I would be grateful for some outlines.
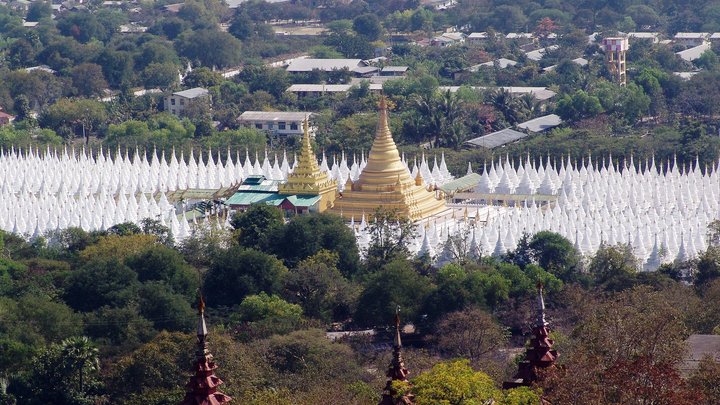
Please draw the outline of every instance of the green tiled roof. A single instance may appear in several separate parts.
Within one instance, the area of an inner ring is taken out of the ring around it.
[[[320,196],[285,195],[285,194],[240,191],[236,193],[225,202],[226,205],[235,205],[246,206],[254,204],[262,203],[275,206],[279,205],[286,199],[296,207],[309,207],[315,204],[320,200]]]
[[[467,190],[479,184],[481,177],[478,173],[472,173],[444,184],[439,187],[443,192],[450,194],[454,193],[459,190]]]
[[[287,196],[288,201],[297,207],[308,207],[312,206],[318,202],[322,198],[319,196],[313,196],[295,195]]]

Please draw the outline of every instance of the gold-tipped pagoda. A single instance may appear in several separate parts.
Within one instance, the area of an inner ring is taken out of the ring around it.
[[[337,189],[337,182],[329,178],[328,174],[320,170],[318,163],[311,146],[308,128],[308,122],[305,120],[301,152],[298,163],[292,173],[288,175],[287,182],[279,185],[278,190],[279,194],[296,195],[306,195],[319,196],[320,200],[317,206],[320,213],[333,207],[335,201]]]
[[[446,210],[445,201],[440,191],[435,191],[424,185],[421,177],[413,179],[401,159],[388,125],[387,109],[385,99],[381,98],[378,124],[375,139],[369,154],[367,163],[356,182],[347,184],[343,193],[338,196],[333,210],[347,219],[353,218],[359,218],[364,214],[372,214],[378,208],[397,210],[399,214],[405,216],[414,221],[430,217]]]

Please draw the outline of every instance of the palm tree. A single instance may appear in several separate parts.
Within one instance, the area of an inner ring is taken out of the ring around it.
[[[61,352],[65,367],[70,373],[78,372],[78,391],[82,393],[84,388],[84,376],[86,371],[91,372],[99,370],[99,357],[98,350],[87,337],[73,337],[66,339],[61,342]]]
[[[517,101],[513,95],[507,90],[503,88],[499,88],[490,94],[490,102],[503,116],[508,123],[512,125],[516,124],[519,120],[517,109]]]

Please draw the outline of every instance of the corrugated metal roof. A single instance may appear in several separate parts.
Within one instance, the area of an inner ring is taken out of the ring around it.
[[[481,176],[476,173],[469,174],[441,185],[439,188],[446,193],[450,194],[454,193],[458,191],[468,190],[474,188],[480,182]]]
[[[509,128],[507,128],[467,141],[466,143],[476,146],[492,149],[524,138],[529,135]]]
[[[691,62],[701,57],[703,53],[711,49],[711,43],[707,42],[700,45],[681,51],[676,53],[679,57],[686,61]]]
[[[523,129],[527,130],[531,132],[540,132],[559,126],[563,121],[558,115],[554,114],[551,114],[533,119],[517,125],[517,127]]]
[[[318,84],[293,84],[285,91],[290,92],[345,92],[349,90],[351,86],[346,84],[334,84],[330,85]]]
[[[351,71],[360,66],[364,66],[361,59],[316,59],[308,58],[306,59],[295,59],[288,65],[287,70],[289,72],[309,72],[315,70],[327,71],[347,69]]]
[[[206,89],[201,87],[197,87],[195,88],[173,93],[173,95],[179,96],[191,99],[194,98],[201,96],[208,95],[209,91]]]
[[[238,117],[238,121],[303,121],[314,114],[310,112],[282,111],[275,111],[271,112],[263,111],[245,111]]]
[[[271,202],[277,198],[279,194],[273,193],[243,192],[237,192],[224,203],[227,205],[237,205],[246,206],[259,203],[266,203]],[[281,202],[284,198],[279,201]]]

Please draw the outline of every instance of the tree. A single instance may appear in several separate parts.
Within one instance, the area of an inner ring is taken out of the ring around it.
[[[614,246],[602,246],[597,250],[596,254],[591,261],[588,269],[590,274],[594,276],[597,284],[603,286],[607,289],[621,290],[632,285],[636,273],[639,265],[629,245],[618,245]]]
[[[94,259],[70,274],[66,281],[64,299],[72,308],[82,311],[91,311],[106,305],[120,307],[125,305],[135,297],[138,285],[136,273],[120,262],[117,258],[111,257]]]
[[[363,36],[369,41],[375,41],[379,39],[382,34],[382,26],[378,17],[374,14],[363,14],[354,18],[353,23],[353,30],[359,35]]]
[[[30,4],[25,18],[26,21],[37,22],[45,18],[50,18],[52,15],[52,10],[51,6],[49,2],[42,1],[38,1]]]
[[[603,112],[603,108],[598,97],[589,95],[589,94],[582,90],[577,90],[573,95],[565,95],[557,102],[556,112],[563,120],[574,121],[592,117]]]
[[[144,69],[141,75],[145,88],[152,88],[157,87],[161,89],[168,89],[176,85],[179,80],[178,70],[176,65],[171,63],[152,63]]]
[[[384,266],[381,270],[371,275],[358,301],[357,310],[353,320],[359,325],[367,327],[387,324],[398,305],[404,313],[403,317],[409,320],[420,320],[422,303],[432,291],[433,287],[427,278],[418,274],[406,260],[398,259]]]
[[[359,370],[358,364],[351,360],[353,356],[351,348],[343,343],[334,343],[327,339],[323,330],[317,329],[309,329],[296,331],[284,336],[278,335],[272,337],[267,341],[268,349],[266,356],[270,359],[270,366],[283,377],[285,385],[295,389],[304,389],[309,385],[320,384],[324,381],[343,381],[348,383],[356,381]]]
[[[414,235],[412,223],[405,217],[400,216],[397,211],[385,210],[379,208],[371,219],[370,231],[371,241],[367,249],[366,256],[367,266],[370,271],[376,270],[395,259],[406,258],[409,256],[408,244]]]
[[[357,274],[359,265],[359,254],[357,244],[352,231],[339,216],[328,213],[295,216],[284,227],[275,227],[269,241],[272,250],[278,257],[283,259],[288,267],[294,267],[301,261],[324,250],[336,252],[338,256],[337,266],[345,277],[350,278]]]
[[[207,67],[197,67],[187,74],[183,80],[183,84],[188,87],[211,87],[220,85],[224,80],[222,76],[219,72],[216,72]]]
[[[246,296],[240,304],[236,313],[231,316],[231,321],[244,324],[240,329],[242,331],[248,330],[252,338],[267,337],[276,334],[286,334],[297,328],[302,319],[303,311],[299,305],[289,303],[276,295],[271,295],[261,292],[260,294]]]
[[[235,246],[218,254],[206,275],[203,287],[207,292],[208,304],[215,306],[221,305],[230,306],[240,303],[245,296],[265,292],[269,294],[277,293],[281,291],[283,280],[288,270],[279,260],[274,257],[252,249],[246,249]]]
[[[573,271],[575,271],[578,264],[579,254],[568,239],[556,233],[547,231],[542,231],[535,234],[529,242],[530,254],[540,267],[566,282],[571,281]]]
[[[163,282],[156,281],[144,283],[138,290],[140,312],[143,317],[152,321],[155,328],[159,330],[180,331],[191,331],[195,322],[195,311],[191,308],[187,298],[173,291],[172,288]]]
[[[193,298],[199,286],[199,274],[186,263],[180,253],[176,250],[163,245],[151,245],[146,250],[130,256],[124,261],[128,266],[137,273],[139,282],[154,281],[162,281],[168,284],[176,292],[182,294],[188,298]]]
[[[228,30],[232,35],[241,40],[247,40],[253,35],[254,31],[254,23],[247,13],[238,9],[238,11],[235,16]]]
[[[226,32],[205,29],[203,30],[185,32],[179,36],[175,43],[179,54],[191,60],[197,61],[204,66],[211,68],[216,67],[221,69],[238,65],[242,58],[241,52],[242,44],[237,38]]]
[[[90,63],[86,63],[75,66],[72,70],[71,73],[72,82],[77,94],[84,97],[91,97],[101,95],[108,85],[104,77],[101,66]]]
[[[354,312],[357,291],[342,275],[337,268],[338,253],[322,250],[316,254],[302,261],[289,273],[285,283],[285,288],[292,302],[297,302],[303,309],[306,316],[328,322],[345,320]]]
[[[689,385],[703,394],[708,404],[717,404],[720,399],[720,388],[716,382],[720,380],[720,364],[716,360],[709,356],[705,356],[699,361],[699,366],[691,376],[688,381]]]
[[[237,240],[240,246],[262,250],[266,248],[270,242],[270,238],[274,230],[283,227],[283,222],[282,213],[278,208],[264,204],[258,204],[252,206],[245,211],[236,213],[231,220],[231,224],[236,231]]]
[[[29,380],[35,383],[32,387],[33,396],[32,403],[52,403],[62,405],[85,403],[92,403],[98,398],[97,393],[100,383],[98,377],[99,366],[98,351],[86,337],[68,338],[59,344],[54,344],[42,352],[33,360],[31,376]]]
[[[274,68],[260,65],[251,65],[242,70],[238,76],[239,79],[246,83],[250,92],[255,92],[261,90],[266,91],[278,99],[284,94],[290,83],[290,79],[287,72],[283,69]]]
[[[67,138],[72,138],[77,134],[84,135],[87,143],[97,129],[100,129],[107,121],[107,113],[105,105],[98,101],[87,99],[72,100],[68,99],[61,99],[43,111],[38,120],[40,125],[54,130],[59,134]]]
[[[436,364],[431,370],[422,373],[412,380],[413,385],[411,391],[415,396],[415,401],[420,404],[428,403],[449,404],[494,403],[502,398],[503,394],[495,385],[493,381],[486,373],[476,372],[470,367],[468,360],[455,360]],[[407,391],[401,389],[400,392]]]
[[[474,363],[506,344],[509,336],[508,330],[493,319],[487,312],[475,307],[471,307],[461,311],[450,313],[441,320],[436,328],[436,337],[439,349],[451,356],[465,358]]]

